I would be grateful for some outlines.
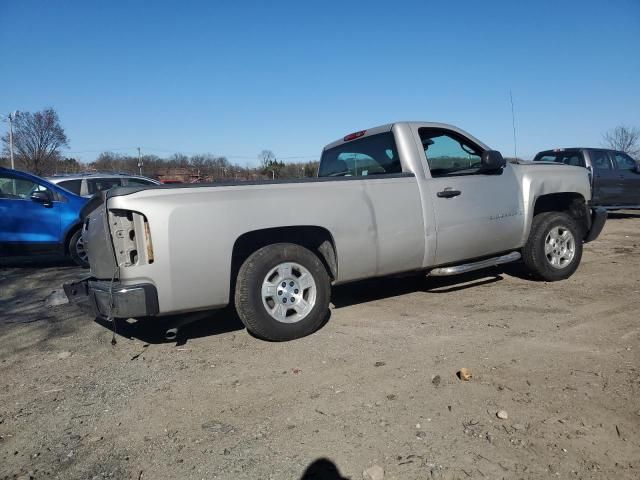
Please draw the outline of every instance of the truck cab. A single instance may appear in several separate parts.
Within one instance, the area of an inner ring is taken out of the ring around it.
[[[562,148],[539,152],[533,159],[537,162],[548,162],[561,163],[583,167],[589,171],[592,188],[592,205],[601,206],[609,210],[626,209],[640,209],[640,163],[636,162],[631,156],[624,152],[609,149],[597,148]]]

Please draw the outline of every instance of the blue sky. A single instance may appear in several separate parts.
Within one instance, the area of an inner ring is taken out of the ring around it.
[[[602,132],[622,123],[640,127],[640,0],[518,2],[514,1],[316,2],[131,1],[127,2],[0,0],[0,111],[37,110],[50,105],[57,110],[71,143],[68,154],[90,162],[103,150],[134,154],[136,145],[153,154],[212,152],[243,164],[254,164],[261,149],[272,149],[279,158],[317,159],[323,145],[354,131],[397,120],[428,120],[456,124],[507,155],[514,153],[509,90],[514,93],[519,155],[529,158],[539,150],[557,146],[600,145]]]

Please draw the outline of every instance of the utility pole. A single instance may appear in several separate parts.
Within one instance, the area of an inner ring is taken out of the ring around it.
[[[14,155],[13,140],[13,121],[19,114],[18,110],[13,112],[8,114],[9,128],[9,145],[10,155],[11,169],[15,169]]]
[[[141,148],[139,147],[137,147],[138,153],[138,163],[139,173],[142,177],[142,168],[143,164],[141,156]]]

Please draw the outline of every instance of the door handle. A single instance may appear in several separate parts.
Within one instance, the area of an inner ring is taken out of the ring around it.
[[[458,190],[446,189],[445,190],[438,192],[437,191],[437,196],[441,198],[452,198],[461,195],[462,192]]]

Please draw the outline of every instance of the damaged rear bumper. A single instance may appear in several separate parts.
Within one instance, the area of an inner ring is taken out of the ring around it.
[[[85,278],[78,281],[66,283],[63,286],[66,295],[70,302],[91,310],[97,316],[103,318],[132,318],[156,315],[159,313],[158,295],[155,286],[151,284],[123,285],[119,282],[103,281],[92,278]]]

